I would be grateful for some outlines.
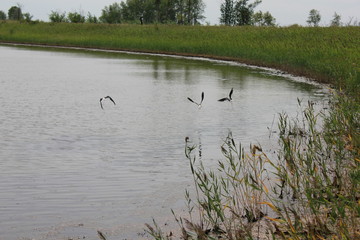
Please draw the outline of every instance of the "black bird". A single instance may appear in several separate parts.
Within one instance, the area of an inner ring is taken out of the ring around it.
[[[115,105],[116,105],[115,101],[109,96],[105,96],[107,97],[100,98],[100,105],[103,110],[103,108],[102,101],[106,99],[110,99],[114,104]]]
[[[230,90],[229,97],[222,98],[217,101],[223,102],[226,101],[230,101],[228,102],[232,101],[233,88]]]
[[[198,103],[194,101],[190,98],[188,96],[188,100],[197,105],[199,106],[197,107],[201,108],[202,105],[201,105],[204,99],[204,92],[203,91],[201,95],[201,99],[200,103]]]

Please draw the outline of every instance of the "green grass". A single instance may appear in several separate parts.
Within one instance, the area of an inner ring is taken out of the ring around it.
[[[207,56],[244,62],[261,66],[266,66],[284,70],[288,72],[313,78],[323,82],[330,83],[339,88],[345,88],[349,89],[358,88],[360,84],[360,27],[329,27],[325,28],[303,27],[289,27],[285,28],[273,27],[241,27],[207,26],[150,25],[132,25],[128,24],[116,25],[101,24],[39,23],[30,24],[13,22],[1,22],[0,27],[0,41],[88,47],[164,53]]]

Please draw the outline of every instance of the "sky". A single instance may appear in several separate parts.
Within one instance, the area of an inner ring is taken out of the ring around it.
[[[307,25],[306,21],[309,15],[310,9],[315,9],[319,11],[322,19],[320,25],[324,26],[328,25],[333,17],[335,12],[341,16],[341,21],[347,23],[351,20],[360,22],[360,0],[274,0],[264,0],[254,11],[260,10],[264,12],[269,11],[276,19],[276,23],[282,26],[286,26],[294,24]],[[86,16],[88,12],[99,17],[103,8],[115,2],[120,2],[121,0],[40,0],[0,0],[0,9],[7,14],[9,8],[18,4],[22,7],[24,13],[28,12],[33,16],[33,20],[38,20],[49,21],[48,15],[53,11],[70,12],[83,12]],[[204,14],[206,18],[204,22],[212,25],[219,24],[220,12],[220,5],[225,0],[203,0],[206,6]]]

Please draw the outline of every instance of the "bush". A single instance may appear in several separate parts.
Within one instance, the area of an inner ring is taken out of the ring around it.
[[[66,15],[66,13],[64,12],[55,11],[51,11],[51,14],[49,16],[49,20],[54,23],[67,22]]]
[[[85,17],[81,14],[77,12],[71,12],[69,13],[68,14],[68,20],[72,23],[84,23],[85,21]]]

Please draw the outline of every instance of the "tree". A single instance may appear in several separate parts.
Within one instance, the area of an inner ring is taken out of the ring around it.
[[[110,5],[105,7],[102,11],[102,14],[99,19],[100,19],[100,21],[104,23],[108,23],[112,24],[121,23],[121,19],[122,15],[121,5],[118,3],[114,3]]]
[[[221,15],[220,19],[220,23],[223,24],[230,26],[235,24],[234,7],[234,1],[232,0],[225,0],[221,5],[220,9]]]
[[[29,13],[24,13],[22,18],[27,22],[30,23],[28,22],[32,22],[32,20],[33,16]]]
[[[141,22],[140,17],[144,23],[153,23],[157,22],[162,23],[195,24],[198,24],[200,20],[204,18],[203,14],[205,6],[202,0],[126,0],[126,2],[122,1],[120,4],[121,20],[129,22]]]
[[[318,26],[321,19],[321,15],[320,15],[319,11],[318,11],[314,9],[312,9],[309,14],[309,16],[307,22],[309,25]]]
[[[185,0],[176,0],[176,22],[179,24],[184,24],[185,22],[186,17],[185,10]]]
[[[335,12],[332,21],[331,19],[331,24],[329,25],[334,26],[341,26],[341,16],[339,15]]]
[[[125,4],[125,2],[121,2],[120,6],[121,8],[121,19],[125,21],[132,22],[137,21],[135,22],[139,22],[140,17],[143,17],[143,21],[148,22],[153,22],[155,21],[156,9],[156,5],[153,0],[148,1],[140,0],[127,0]]]
[[[262,11],[259,11],[253,14],[253,23],[254,25],[263,26],[264,24],[263,14]]]
[[[254,13],[254,8],[259,5],[262,1],[263,0],[255,0],[255,2],[249,4],[248,1],[250,0],[238,0],[235,4],[234,11],[235,15],[235,19],[236,25],[249,25],[253,24],[252,21],[252,17]]]
[[[263,26],[275,26],[275,22],[276,20],[268,11],[264,13],[261,11],[260,11],[253,14],[253,23],[254,25]]]
[[[199,20],[203,20],[205,18],[203,15],[205,5],[202,0],[187,0],[185,5],[186,13],[187,24],[193,24],[191,25],[199,24]]]
[[[88,23],[98,23],[99,22],[98,18],[94,15],[92,15],[89,11],[86,19],[87,24]]]
[[[75,12],[71,12],[69,13],[68,14],[68,20],[72,23],[83,23],[85,22],[85,18],[81,13]]]
[[[6,13],[0,10],[0,20],[6,20],[7,16],[6,17]]]
[[[11,20],[21,20],[22,18],[22,11],[20,7],[18,6],[12,6],[8,11],[8,19]]]
[[[275,26],[276,19],[270,14],[271,13],[267,11],[267,13],[266,11],[263,15],[263,24],[266,26]]]
[[[160,1],[160,4],[158,10],[158,21],[162,23],[171,22],[176,22],[176,2],[173,0],[162,0],[164,1]]]
[[[52,22],[58,23],[63,22],[67,22],[66,16],[66,12],[55,11],[51,11],[51,13],[49,15],[49,20]]]

